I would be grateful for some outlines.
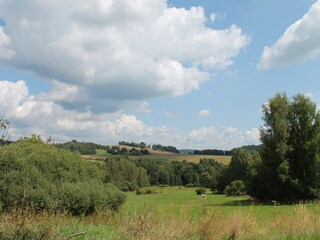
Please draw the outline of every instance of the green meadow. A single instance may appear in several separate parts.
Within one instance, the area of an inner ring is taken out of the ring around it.
[[[109,239],[197,239],[301,239],[320,239],[320,205],[316,203],[284,205],[279,205],[275,202],[268,204],[259,204],[253,205],[248,197],[228,197],[207,192],[205,199],[195,193],[195,188],[165,187],[151,187],[156,189],[157,194],[138,195],[134,192],[127,192],[127,200],[123,207],[116,213],[98,212],[90,216],[82,217],[72,217],[65,214],[56,215],[47,213],[40,214],[22,213],[17,212],[9,214],[1,214],[0,225],[0,239],[80,239],[84,240]],[[16,235],[9,235],[15,231]]]
[[[235,197],[227,197],[224,195],[213,194],[208,189],[204,200],[201,195],[197,195],[195,191],[197,188],[173,187],[153,187],[159,189],[160,194],[137,195],[133,192],[127,192],[127,201],[123,207],[123,214],[134,214],[143,211],[149,211],[159,218],[175,218],[199,221],[203,216],[212,215],[217,215],[224,219],[238,214],[254,218],[259,224],[263,224],[268,221],[272,221],[276,217],[288,215],[294,213],[295,209],[298,205],[294,204],[288,205],[281,205],[276,202],[265,203],[261,204],[252,202],[249,197],[245,196]],[[320,204],[316,203],[306,204],[308,209],[315,213],[320,213]]]

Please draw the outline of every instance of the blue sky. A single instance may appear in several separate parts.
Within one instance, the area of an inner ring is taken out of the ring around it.
[[[12,121],[8,134],[12,140],[35,133],[45,138],[51,136],[58,142],[74,139],[109,144],[114,144],[121,140],[173,145],[179,148],[210,148],[229,149],[243,145],[259,143],[259,129],[262,125],[261,105],[278,92],[285,92],[289,97],[299,93],[308,95],[316,105],[320,103],[319,77],[320,73],[320,0],[284,0],[280,1],[228,0],[223,1],[213,0],[192,1],[172,0],[135,0],[130,2],[123,0],[94,0],[89,3],[74,0],[47,2],[37,0],[22,2],[0,0],[0,114]]]

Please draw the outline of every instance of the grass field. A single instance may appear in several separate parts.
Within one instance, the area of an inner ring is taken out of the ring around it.
[[[203,214],[216,214],[225,217],[229,217],[234,214],[249,214],[260,222],[271,219],[277,215],[285,214],[294,210],[295,205],[285,205],[281,206],[272,204],[274,203],[253,206],[249,197],[227,197],[223,195],[212,194],[208,189],[206,195],[206,199],[204,199],[200,196],[196,195],[195,188],[175,187],[155,187],[160,189],[161,194],[137,195],[133,192],[127,193],[128,200],[123,208],[124,212],[140,211],[142,209],[146,210],[147,209],[151,211],[158,216],[166,218],[170,217],[189,218],[187,219],[199,220]]]
[[[101,212],[87,217],[71,217],[63,214],[59,215],[45,214],[28,214],[22,215],[18,213],[6,214],[0,214],[0,239],[71,239],[70,236],[80,234],[72,239],[80,240],[119,239],[140,239],[170,239],[174,240],[179,239],[190,240],[234,239],[320,239],[320,205],[315,203],[292,205],[252,205],[247,197],[229,197],[207,193],[207,199],[203,199],[195,194],[195,188],[166,187],[161,189],[161,194],[137,195],[133,192],[127,193],[128,200],[119,213],[114,214]]]
[[[99,155],[106,155],[107,153],[107,151],[103,149],[96,149],[96,154]]]

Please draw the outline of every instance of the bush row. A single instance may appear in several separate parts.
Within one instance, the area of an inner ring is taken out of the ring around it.
[[[16,208],[25,208],[32,209],[36,211],[48,210],[69,212],[75,215],[92,213],[98,209],[104,209],[117,210],[125,200],[125,196],[113,185],[109,183],[105,183],[106,169],[103,164],[98,165],[84,161],[79,154],[60,149],[43,143],[39,137],[33,136],[30,138],[26,138],[7,146],[1,147],[0,156],[0,206],[1,210],[6,211]]]

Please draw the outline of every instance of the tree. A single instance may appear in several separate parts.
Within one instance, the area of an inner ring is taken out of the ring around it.
[[[315,104],[311,102],[309,98],[302,95],[296,95],[290,100],[283,94],[278,94],[263,106],[263,113],[264,127],[260,129],[260,138],[262,143],[261,158],[261,164],[257,170],[257,174],[252,181],[251,195],[263,199],[270,199],[284,201],[294,201],[308,199],[313,199],[319,197],[320,184],[319,171],[320,141],[320,116]]]
[[[320,142],[320,115],[315,104],[311,102],[309,98],[302,95],[293,96],[293,103],[292,101],[289,115],[290,127],[290,135],[288,141],[290,148],[288,155],[289,163],[289,172],[291,176],[295,181],[296,185],[296,196],[302,199],[315,198],[319,196],[320,184],[319,176],[320,174],[319,164]]]
[[[242,180],[245,184],[247,186],[251,185],[249,183],[251,177],[252,171],[255,165],[255,160],[256,154],[252,154],[248,152],[241,148],[237,148],[233,150],[233,152],[232,157],[230,162],[220,178],[219,179],[218,188],[218,192],[222,192],[224,191],[226,186],[232,184],[230,183],[236,180]]]
[[[230,183],[230,185],[227,185],[225,189],[224,194],[228,196],[241,196],[246,195],[246,188],[245,183],[241,180],[236,180]]]
[[[146,148],[147,144],[146,146],[146,143],[142,142],[141,141],[139,145],[141,149],[142,148]]]

